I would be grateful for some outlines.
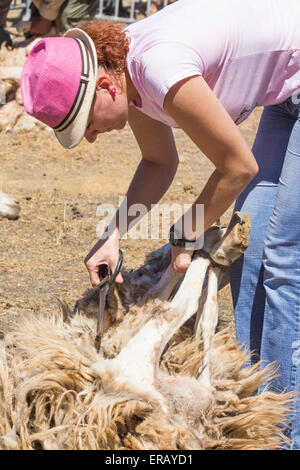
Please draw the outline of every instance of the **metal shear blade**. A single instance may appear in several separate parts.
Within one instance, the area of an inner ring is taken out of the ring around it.
[[[99,288],[99,306],[97,324],[97,328],[95,342],[95,346],[98,353],[100,351],[102,334],[103,334],[104,314],[107,294],[110,286],[114,281],[121,268],[123,260],[123,255],[122,250],[119,250],[119,260],[115,271],[112,275],[110,268],[106,265],[101,265],[99,268],[99,275],[100,281]]]
[[[107,282],[101,286],[99,294],[99,306],[97,322],[97,328],[95,342],[95,346],[97,350],[97,352],[99,352],[101,345],[101,339],[103,331],[103,324],[106,299],[107,293],[109,289],[109,283]]]

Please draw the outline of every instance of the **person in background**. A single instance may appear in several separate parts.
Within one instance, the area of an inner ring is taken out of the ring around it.
[[[75,26],[82,21],[87,20],[95,16],[100,0],[33,0],[32,18],[31,27],[28,34],[35,35],[46,35],[50,32],[51,28],[55,25],[60,34]]]
[[[5,43],[6,47],[13,47],[12,41],[10,36],[8,32],[5,28],[6,24],[7,14],[12,0],[1,0],[0,5],[0,48],[3,43]]]

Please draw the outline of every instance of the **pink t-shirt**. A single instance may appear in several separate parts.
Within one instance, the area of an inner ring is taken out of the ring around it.
[[[153,118],[173,127],[178,127],[176,123],[163,109],[164,96],[174,84],[184,78],[201,74],[237,125],[245,119],[257,105],[267,105],[280,103],[300,89],[300,0],[180,0],[150,17],[135,23],[126,28],[127,33],[131,40],[127,63],[129,74],[141,98],[141,103],[136,103],[141,111]]]

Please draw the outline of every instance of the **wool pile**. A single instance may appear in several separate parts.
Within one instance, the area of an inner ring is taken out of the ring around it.
[[[257,394],[258,387],[272,379],[276,371],[273,364],[261,370],[258,364],[245,368],[247,357],[228,331],[221,331],[214,336],[210,358],[212,375],[211,380],[216,390],[213,401],[208,408],[203,408],[194,388],[195,378],[203,359],[202,341],[194,341],[190,327],[185,326],[173,336],[162,356],[156,378],[156,388],[169,400],[168,412],[162,411],[156,400],[134,393],[125,387],[105,392],[102,385],[104,378],[99,375],[93,365],[99,358],[94,347],[95,329],[95,318],[78,313],[71,315],[61,312],[50,316],[27,316],[6,336],[0,364],[0,449],[145,449],[149,450],[156,449],[268,449],[277,448],[286,440],[282,432],[288,418],[293,398],[290,394],[274,394],[266,389],[262,394]],[[103,351],[107,356],[117,354],[120,348],[119,337],[122,333],[122,324],[126,318],[126,313],[123,320],[109,328],[103,342]]]

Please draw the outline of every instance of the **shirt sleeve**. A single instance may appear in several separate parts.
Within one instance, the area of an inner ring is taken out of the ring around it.
[[[143,86],[150,98],[154,100],[159,106],[163,108],[164,99],[170,88],[178,82],[186,78],[197,75],[202,75],[204,72],[204,63],[199,53],[189,45],[179,42],[168,42],[158,44],[152,47],[142,54],[140,58],[140,70]]]

